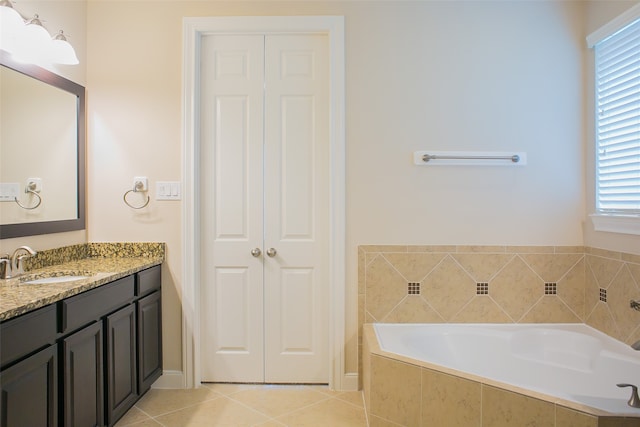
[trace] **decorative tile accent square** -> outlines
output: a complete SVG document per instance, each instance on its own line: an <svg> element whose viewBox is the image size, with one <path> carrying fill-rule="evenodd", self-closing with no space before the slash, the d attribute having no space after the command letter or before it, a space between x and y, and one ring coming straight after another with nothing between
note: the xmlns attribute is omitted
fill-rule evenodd
<svg viewBox="0 0 640 427"><path fill-rule="evenodd" d="M557 283L553 282L548 282L546 283L545 284L545 295L556 295L557 293Z"/></svg>
<svg viewBox="0 0 640 427"><path fill-rule="evenodd" d="M409 282L408 285L408 295L419 295L420 293L420 283L414 282Z"/></svg>
<svg viewBox="0 0 640 427"><path fill-rule="evenodd" d="M488 295L489 291L488 288L488 283L486 282L481 282L477 283L476 295Z"/></svg>
<svg viewBox="0 0 640 427"><path fill-rule="evenodd" d="M599 291L599 300L603 302L607 302L607 290L602 288L600 288Z"/></svg>

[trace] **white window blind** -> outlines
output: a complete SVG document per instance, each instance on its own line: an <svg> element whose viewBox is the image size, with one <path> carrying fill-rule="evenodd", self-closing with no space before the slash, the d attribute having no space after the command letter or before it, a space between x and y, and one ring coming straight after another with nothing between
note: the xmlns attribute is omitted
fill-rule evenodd
<svg viewBox="0 0 640 427"><path fill-rule="evenodd" d="M596 207L599 214L640 214L640 18L610 36L595 44L596 124L596 144L597 148L596 165Z"/></svg>

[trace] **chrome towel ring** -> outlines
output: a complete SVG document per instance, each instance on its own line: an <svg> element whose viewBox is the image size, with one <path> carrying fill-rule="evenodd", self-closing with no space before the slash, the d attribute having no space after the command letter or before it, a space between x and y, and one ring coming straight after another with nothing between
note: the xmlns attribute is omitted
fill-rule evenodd
<svg viewBox="0 0 640 427"><path fill-rule="evenodd" d="M30 181L27 185L25 189L25 193L30 194L36 196L37 201L35 205L30 207L25 205L21 204L17 197L13 197L15 202L20 208L27 210L34 210L40 206L42 202L42 198L36 189L37 187L36 182Z"/></svg>
<svg viewBox="0 0 640 427"><path fill-rule="evenodd" d="M142 181L135 181L134 186L133 188L125 192L123 196L123 199L126 205L134 209L141 209L145 207L149 204L150 200L150 196L148 194L146 201L143 205L139 206L135 206L128 202L127 198L128 194L134 192L132 193L146 192L145 187Z"/></svg>

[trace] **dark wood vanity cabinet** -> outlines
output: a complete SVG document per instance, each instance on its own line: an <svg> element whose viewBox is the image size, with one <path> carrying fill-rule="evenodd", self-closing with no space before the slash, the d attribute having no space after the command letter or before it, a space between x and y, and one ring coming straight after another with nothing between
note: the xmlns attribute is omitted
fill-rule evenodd
<svg viewBox="0 0 640 427"><path fill-rule="evenodd" d="M26 426L40 426L53 427L57 425L58 413L58 378L57 345L53 344L10 367L0 372L0 423L1 427Z"/></svg>
<svg viewBox="0 0 640 427"><path fill-rule="evenodd" d="M105 321L107 340L107 364L106 368L107 376L107 419L108 425L113 425L134 404L138 397L137 376L136 313L134 305L129 305L106 317Z"/></svg>
<svg viewBox="0 0 640 427"><path fill-rule="evenodd" d="M0 324L0 427L39 426L57 426L74 427L114 425L162 373L161 328L160 266L155 266Z"/></svg>
<svg viewBox="0 0 640 427"><path fill-rule="evenodd" d="M102 426L105 414L104 409L104 374L103 363L104 357L103 330L102 323L98 321L63 339L62 345L63 363L62 369L64 378L63 397L64 404L63 423L64 427L83 426Z"/></svg>

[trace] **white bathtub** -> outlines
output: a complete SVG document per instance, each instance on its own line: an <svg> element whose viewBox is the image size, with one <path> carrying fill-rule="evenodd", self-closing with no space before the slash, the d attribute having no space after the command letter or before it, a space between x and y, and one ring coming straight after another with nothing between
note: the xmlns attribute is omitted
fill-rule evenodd
<svg viewBox="0 0 640 427"><path fill-rule="evenodd" d="M616 383L630 383L640 386L640 352L584 324L374 324L375 330L381 350L530 390L550 396L574 402L614 414L640 417L640 409L626 405L632 389L616 387Z"/></svg>

